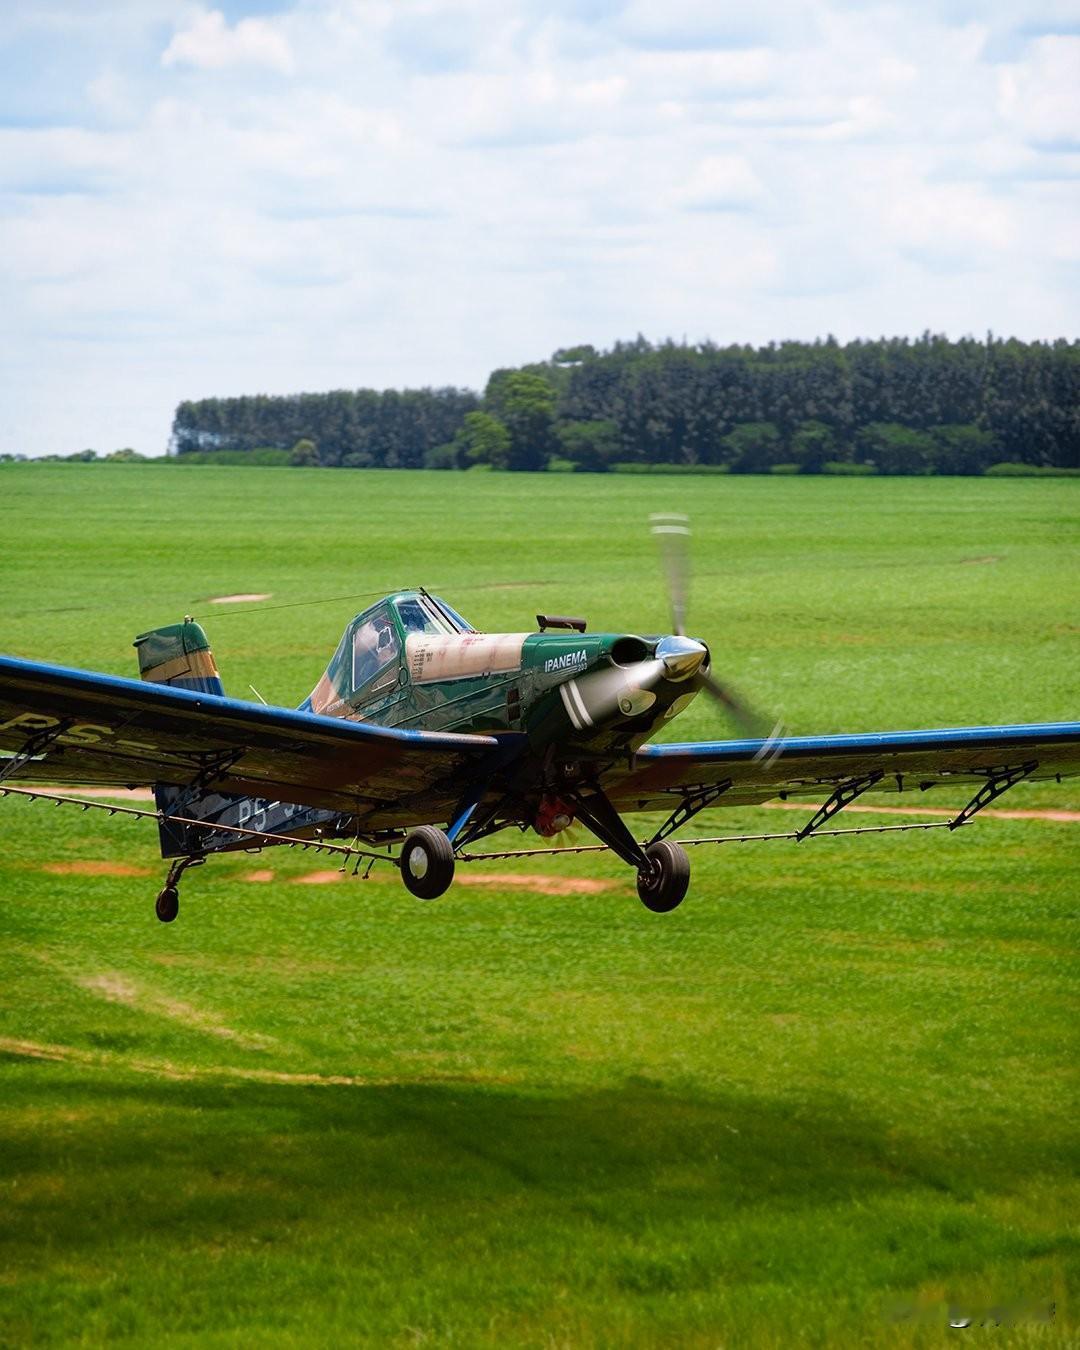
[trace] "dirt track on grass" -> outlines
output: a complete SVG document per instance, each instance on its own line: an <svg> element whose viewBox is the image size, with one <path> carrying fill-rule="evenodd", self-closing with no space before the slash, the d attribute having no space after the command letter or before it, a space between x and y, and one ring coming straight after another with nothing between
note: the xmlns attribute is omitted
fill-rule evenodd
<svg viewBox="0 0 1080 1350"><path fill-rule="evenodd" d="M287 1086L343 1086L365 1088L398 1087L411 1080L395 1077L361 1077L349 1075L293 1072L223 1065L196 1066L180 1064L166 1060L147 1060L127 1057L113 1052L93 1050L53 1043L42 1043L16 1038L0 1036L0 1054L15 1058L54 1062L110 1071L124 1070L176 1081L235 1080ZM442 1074L427 1072L422 1081L457 1083L477 1082L507 1084L517 1080L497 1075Z"/></svg>

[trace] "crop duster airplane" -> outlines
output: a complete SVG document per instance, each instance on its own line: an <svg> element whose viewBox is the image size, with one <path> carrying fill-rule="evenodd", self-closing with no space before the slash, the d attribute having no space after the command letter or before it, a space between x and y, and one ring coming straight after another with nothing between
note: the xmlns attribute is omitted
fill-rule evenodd
<svg viewBox="0 0 1080 1350"><path fill-rule="evenodd" d="M591 633L581 619L537 616L539 632L479 633L444 601L422 589L393 593L354 617L314 691L295 711L226 697L205 633L193 619L149 631L136 639L142 681L0 656L0 795L11 793L157 819L162 857L173 861L155 909L164 923L177 918L179 876L215 852L276 846L314 848L352 859L390 861L414 896L430 900L447 891L457 863L572 848L469 853L476 840L513 826L551 839L577 820L635 871L640 899L650 911L670 912L684 900L690 877L688 854L671 835L704 808L761 803L772 798L827 797L798 831L756 838L808 838L865 791L921 792L940 785L967 788L971 801L950 820L880 829L958 828L1018 781L1060 779L1080 772L1080 722L799 737L770 732L713 673L710 647L686 633L686 517L653 517L671 596L671 634ZM740 727L735 740L648 744L701 691L715 698ZM58 796L29 786L54 783L155 789L155 812ZM659 812L660 824L640 841L623 821L624 812Z"/></svg>

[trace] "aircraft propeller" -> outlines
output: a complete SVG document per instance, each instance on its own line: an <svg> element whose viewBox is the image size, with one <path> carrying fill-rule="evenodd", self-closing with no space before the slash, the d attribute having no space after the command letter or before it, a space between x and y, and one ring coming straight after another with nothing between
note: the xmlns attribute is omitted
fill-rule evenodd
<svg viewBox="0 0 1080 1350"><path fill-rule="evenodd" d="M687 683L686 699L676 701L675 708L685 705L702 688L725 712L743 736L764 741L756 757L772 761L783 726L779 721L772 726L711 672L707 645L686 634L686 619L689 588L689 521L685 515L655 514L650 517L650 528L658 544L671 607L671 633L659 640L651 657L626 665L597 670L561 686L560 693L574 728L581 731L618 713L627 718L645 713L656 701L655 687L661 680Z"/></svg>
<svg viewBox="0 0 1080 1350"><path fill-rule="evenodd" d="M650 529L657 543L667 583L673 638L665 639L657 648L658 657L665 643L678 639L702 646L686 636L686 619L690 579L689 518L684 514L655 513L650 516ZM745 736L764 739L769 747L784 733L783 723L778 719L770 729L769 721L753 709L728 685L719 680L707 665L697 671L697 683L725 712ZM776 752L763 746L761 758L772 758Z"/></svg>

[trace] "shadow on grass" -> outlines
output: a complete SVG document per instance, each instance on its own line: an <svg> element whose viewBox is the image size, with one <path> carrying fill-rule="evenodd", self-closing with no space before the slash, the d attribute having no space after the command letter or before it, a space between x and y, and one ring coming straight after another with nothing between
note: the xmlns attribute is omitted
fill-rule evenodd
<svg viewBox="0 0 1080 1350"><path fill-rule="evenodd" d="M409 1206L416 1213L529 1204L633 1228L676 1201L682 1222L707 1221L762 1206L793 1211L914 1190L968 1199L975 1189L1007 1189L1043 1166L1056 1171L1055 1141L1003 1136L967 1142L963 1150L870 1120L842 1098L805 1105L749 1096L689 1097L641 1081L594 1093L520 1092L463 1085L369 1087L105 1081L36 1066L10 1078L0 1114L0 1180L41 1190L53 1244L93 1242L98 1229L95 1206L71 1205L72 1191L88 1190L154 1224L182 1223L188 1233L296 1220L341 1209L373 1219ZM56 1206L49 1204L49 1178L55 1183Z"/></svg>
<svg viewBox="0 0 1080 1350"><path fill-rule="evenodd" d="M830 1318L881 1321L884 1291L962 1275L993 1264L1061 1257L1065 1231L1025 1230L967 1202L974 1184L1009 1190L1051 1157L1053 1140L988 1140L960 1160L917 1134L894 1138L842 1100L804 1105L742 1096L694 1098L641 1081L595 1093L526 1092L461 1085L375 1087L108 1081L58 1066L22 1065L9 1074L0 1112L0 1268L11 1285L7 1314L0 1299L0 1341L110 1340L123 1335L147 1344L164 1333L285 1344L395 1343L530 1344L716 1344L716 1326L745 1327L730 1343L759 1344L761 1326L771 1326L769 1344L792 1344L809 1299Z"/></svg>

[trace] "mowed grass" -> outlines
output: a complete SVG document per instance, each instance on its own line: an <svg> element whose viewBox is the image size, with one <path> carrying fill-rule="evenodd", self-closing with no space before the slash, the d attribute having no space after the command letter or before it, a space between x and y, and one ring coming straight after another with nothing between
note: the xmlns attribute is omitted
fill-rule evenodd
<svg viewBox="0 0 1080 1350"><path fill-rule="evenodd" d="M1072 1345L1077 1332L1076 922L1080 824L990 818L965 831L695 849L692 896L671 916L646 913L622 864L602 856L480 865L435 905L412 901L390 872L309 885L334 864L294 853L218 858L185 878L180 921L159 926L151 910L162 872L152 826L7 799L0 821L0 1343L608 1345L935 1345L952 1333L1023 1345ZM662 631L666 605L644 519L650 510L691 510L696 550L691 622L745 693L804 732L1076 717L1079 485L1068 482L657 480L77 466L0 466L2 650L130 675L134 633L192 612L204 617L228 690L294 705L310 689L358 601L238 614L212 596L271 591L270 605L427 583L484 628L528 630L537 611L583 612L593 628ZM703 833L792 829L792 813L750 809L705 816ZM1026 1303L1028 1320L992 1330L945 1331L946 1305L971 1312ZM1014 789L1000 807L1080 809L1075 782ZM700 699L671 729L676 740L724 733ZM606 884L589 892L543 893L552 878ZM1048 1301L1057 1304L1051 1324L1029 1320Z"/></svg>

